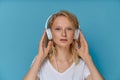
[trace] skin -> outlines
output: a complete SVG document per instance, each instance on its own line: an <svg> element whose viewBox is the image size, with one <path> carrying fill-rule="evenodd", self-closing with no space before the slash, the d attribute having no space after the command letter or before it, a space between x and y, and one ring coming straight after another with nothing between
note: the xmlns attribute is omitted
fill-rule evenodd
<svg viewBox="0 0 120 80"><path fill-rule="evenodd" d="M51 28L53 38L53 42L55 43L56 52L57 51L55 55L57 63L59 70L58 70L61 74L62 73L70 67L73 62L72 61L72 55L70 51L70 45L73 41L74 33L75 29L71 23L68 19L69 18L67 18L63 16L60 16L56 18ZM89 53L87 41L85 40L84 36L81 31L80 34L80 42L81 46L82 47L78 48L78 44L77 42L75 43L76 49L78 53L79 56L84 60L87 65L89 69L91 74L87 77L87 80L104 80L102 76L100 74L95 66ZM37 75L39 68L44 60L45 60L47 56L49 51L51 48L52 42L50 41L49 40L47 48L44 47L44 41L46 37L46 33L44 30L44 33L39 44L38 53L37 57L34 62L30 69L24 78L24 80L38 80ZM56 66L54 57L50 58L52 59L49 59L50 62L53 67L57 70ZM64 41L60 40L62 39L66 39Z"/></svg>

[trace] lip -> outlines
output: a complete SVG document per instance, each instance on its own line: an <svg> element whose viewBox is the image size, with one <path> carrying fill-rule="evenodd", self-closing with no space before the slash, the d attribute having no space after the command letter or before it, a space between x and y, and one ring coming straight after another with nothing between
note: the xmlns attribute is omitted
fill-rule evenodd
<svg viewBox="0 0 120 80"><path fill-rule="evenodd" d="M60 41L65 42L68 40L66 39L60 39Z"/></svg>

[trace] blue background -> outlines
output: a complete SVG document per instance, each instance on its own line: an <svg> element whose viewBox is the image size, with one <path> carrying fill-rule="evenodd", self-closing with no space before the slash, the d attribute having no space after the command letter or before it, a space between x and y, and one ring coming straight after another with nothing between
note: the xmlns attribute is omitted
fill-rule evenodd
<svg viewBox="0 0 120 80"><path fill-rule="evenodd" d="M22 79L29 69L32 61L35 55L37 55L39 41L43 33L44 29L45 22L48 16L53 13L62 9L67 10L71 12L77 16L79 21L81 25L81 28L85 36L87 41L88 41L90 53L96 66L102 75L104 76L105 80L120 80L120 35L119 37L120 31L120 1L116 0L84 0L80 1L76 0L72 1L68 0L62 0L58 1L54 0L40 0L42 1L36 0L20 0L22 1L16 0L1 0L0 3L0 80L22 80Z"/></svg>

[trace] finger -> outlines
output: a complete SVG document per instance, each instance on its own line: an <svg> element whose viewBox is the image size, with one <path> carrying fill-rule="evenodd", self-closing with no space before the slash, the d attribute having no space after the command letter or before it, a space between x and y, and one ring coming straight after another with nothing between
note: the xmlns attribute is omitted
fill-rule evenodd
<svg viewBox="0 0 120 80"><path fill-rule="evenodd" d="M40 46L44 46L44 43L46 35L45 29L44 32L40 42Z"/></svg>
<svg viewBox="0 0 120 80"><path fill-rule="evenodd" d="M52 41L49 41L48 43L47 50L49 51L52 46Z"/></svg>
<svg viewBox="0 0 120 80"><path fill-rule="evenodd" d="M84 43L83 38L82 32L78 33L80 34L79 41L80 41L80 45L83 45L83 41Z"/></svg>
<svg viewBox="0 0 120 80"><path fill-rule="evenodd" d="M83 32L78 33L80 34L80 40L83 41L84 37L82 33Z"/></svg>
<svg viewBox="0 0 120 80"><path fill-rule="evenodd" d="M87 46L87 43L83 34L82 33L81 31L80 33L80 41L81 45Z"/></svg>
<svg viewBox="0 0 120 80"><path fill-rule="evenodd" d="M75 49L78 49L78 44L79 43L75 42Z"/></svg>

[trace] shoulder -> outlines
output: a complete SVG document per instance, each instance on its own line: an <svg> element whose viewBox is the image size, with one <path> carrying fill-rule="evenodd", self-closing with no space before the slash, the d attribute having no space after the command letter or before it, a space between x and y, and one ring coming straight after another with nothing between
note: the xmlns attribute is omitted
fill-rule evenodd
<svg viewBox="0 0 120 80"><path fill-rule="evenodd" d="M42 63L40 67L41 71L48 70L52 69L50 68L51 66L48 58L46 58Z"/></svg>
<svg viewBox="0 0 120 80"><path fill-rule="evenodd" d="M40 67L41 68L47 65L48 61L47 57L42 63ZM36 55L33 60L30 66L31 67L35 61L37 57L37 55Z"/></svg>
<svg viewBox="0 0 120 80"><path fill-rule="evenodd" d="M41 67L43 67L48 66L48 59L46 58L42 63Z"/></svg>
<svg viewBox="0 0 120 80"><path fill-rule="evenodd" d="M78 64L75 65L76 70L81 71L79 72L84 72L84 70L88 69L87 65L84 60L80 59L79 60Z"/></svg>
<svg viewBox="0 0 120 80"><path fill-rule="evenodd" d="M75 65L80 66L81 66L85 65L85 61L83 59L79 59L78 63Z"/></svg>
<svg viewBox="0 0 120 80"><path fill-rule="evenodd" d="M75 69L75 70L77 74L75 75L79 74L79 76L81 76L85 78L86 79L89 74L90 76L90 72L88 67L84 60L80 59L79 60L78 64L76 64Z"/></svg>

